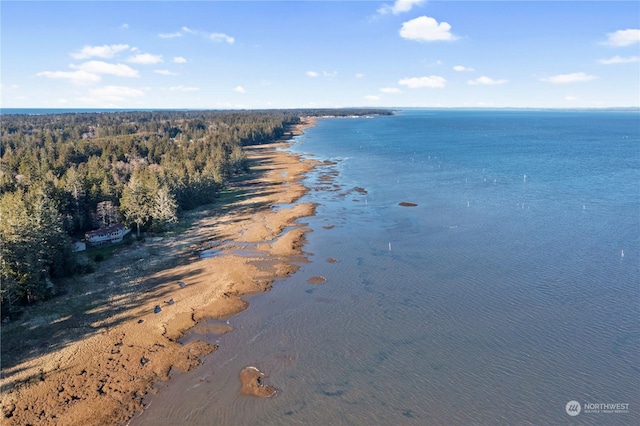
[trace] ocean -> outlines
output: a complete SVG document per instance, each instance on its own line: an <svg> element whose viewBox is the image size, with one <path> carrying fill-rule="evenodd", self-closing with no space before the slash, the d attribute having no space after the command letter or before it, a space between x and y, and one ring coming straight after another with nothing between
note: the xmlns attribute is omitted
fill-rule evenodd
<svg viewBox="0 0 640 426"><path fill-rule="evenodd" d="M296 139L291 151L322 162L305 180L311 190L301 201L319 203L316 216L300 220L313 229L304 248L310 258L292 278L277 281L270 292L250 297L251 308L227 320L236 330L224 335L187 335L184 339L201 338L221 346L202 365L189 373L178 373L153 396L146 411L130 423L134 425L286 425L587 424L640 425L640 119L638 112L612 111L460 110L406 110L387 117L323 119ZM261 369L278 392L274 398L262 399L240 395L239 371L250 364ZM326 277L324 285L309 284L309 277Z"/></svg>

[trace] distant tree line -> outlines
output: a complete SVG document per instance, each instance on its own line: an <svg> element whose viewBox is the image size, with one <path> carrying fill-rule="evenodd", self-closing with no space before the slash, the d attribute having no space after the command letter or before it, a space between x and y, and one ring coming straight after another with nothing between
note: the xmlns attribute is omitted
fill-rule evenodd
<svg viewBox="0 0 640 426"><path fill-rule="evenodd" d="M142 230L162 231L178 218L179 212L213 202L230 177L246 172L249 166L243 147L271 142L282 138L289 127L299 123L302 116L338 116L390 114L390 111L370 109L308 109L302 110L222 111L167 111L51 114L45 115L1 115L0 127L0 302L10 310L13 305L47 298L53 286L52 280L77 272L70 239L89 230L119 222L132 226L138 234Z"/></svg>

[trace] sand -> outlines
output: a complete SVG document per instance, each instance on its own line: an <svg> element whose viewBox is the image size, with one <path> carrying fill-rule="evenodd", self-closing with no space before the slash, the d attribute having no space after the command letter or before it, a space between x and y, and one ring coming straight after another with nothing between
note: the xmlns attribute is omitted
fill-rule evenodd
<svg viewBox="0 0 640 426"><path fill-rule="evenodd" d="M48 424L71 425L123 424L143 408L143 397L154 390L153 383L169 380L174 369L186 371L200 364L202 357L217 348L199 340L184 345L178 342L183 333L205 318L225 318L247 308L248 304L241 296L268 290L275 279L287 277L295 272L304 260L303 245L307 228L297 220L315 213L314 204L292 204L308 190L300 182L304 174L313 168L314 164L276 148L286 147L286 143L248 147L248 155L253 163L254 176L237 184L233 197L223 206L195 217L193 227L171 237L161 237L122 250L110 264L122 266L109 271L103 265L92 279L101 287L95 290L98 296L108 289L104 301L91 309L59 317L52 315L33 327L51 327L51 334L31 350L30 355L3 365L1 383L2 425ZM262 372L247 379L260 395L272 394L272 389L262 385ZM211 257L202 257L198 254L209 248L216 249ZM83 333L75 333L70 325L77 326ZM217 332L227 332L232 330L222 327ZM310 119L304 125L314 124ZM122 258L131 260L122 264Z"/></svg>

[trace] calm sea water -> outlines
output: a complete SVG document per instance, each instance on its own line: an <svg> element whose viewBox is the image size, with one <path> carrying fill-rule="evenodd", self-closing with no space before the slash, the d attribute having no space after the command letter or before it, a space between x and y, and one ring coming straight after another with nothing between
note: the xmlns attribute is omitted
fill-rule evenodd
<svg viewBox="0 0 640 426"><path fill-rule="evenodd" d="M599 424L640 424L640 114L625 112L403 110L394 116L365 119L323 119L298 139L293 151L329 162L308 175L307 185L313 189L302 201L320 202L316 217L304 219L314 231L308 235L309 263L290 279L277 282L272 291L250 298L251 308L227 321L237 329L223 336L190 334L186 339L203 338L221 345L196 371L177 375L152 398L148 410L131 423L137 425L262 425ZM279 391L274 398L264 400L240 395L239 371L248 364L259 367ZM626 412L593 412L597 404L628 404ZM582 412L575 417L567 415L566 404L573 399L581 404ZM324 285L308 284L307 279L319 275L328 279ZM418 206L401 207L403 200Z"/></svg>

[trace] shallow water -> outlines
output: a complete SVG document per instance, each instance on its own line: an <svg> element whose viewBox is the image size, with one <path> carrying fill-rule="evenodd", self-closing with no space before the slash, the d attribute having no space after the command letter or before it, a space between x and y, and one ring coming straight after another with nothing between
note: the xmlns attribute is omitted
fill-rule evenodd
<svg viewBox="0 0 640 426"><path fill-rule="evenodd" d="M309 259L291 279L278 281L270 292L250 297L251 308L227 320L235 331L223 335L191 333L186 339L203 338L221 346L192 372L177 375L151 399L149 408L132 425L185 424L308 424L640 424L640 411L640 116L636 113L606 112L405 110L394 116L369 119L324 119L299 138L292 150L329 162L308 175L309 194L300 201L320 202L316 216L302 220L314 231L307 234ZM250 364L259 368L279 391L274 398L262 399L240 395L239 371ZM569 417L564 406L569 402L630 404L626 413L583 413ZM326 277L325 284L309 284L309 277ZM400 202L416 203L416 207L401 207Z"/></svg>

